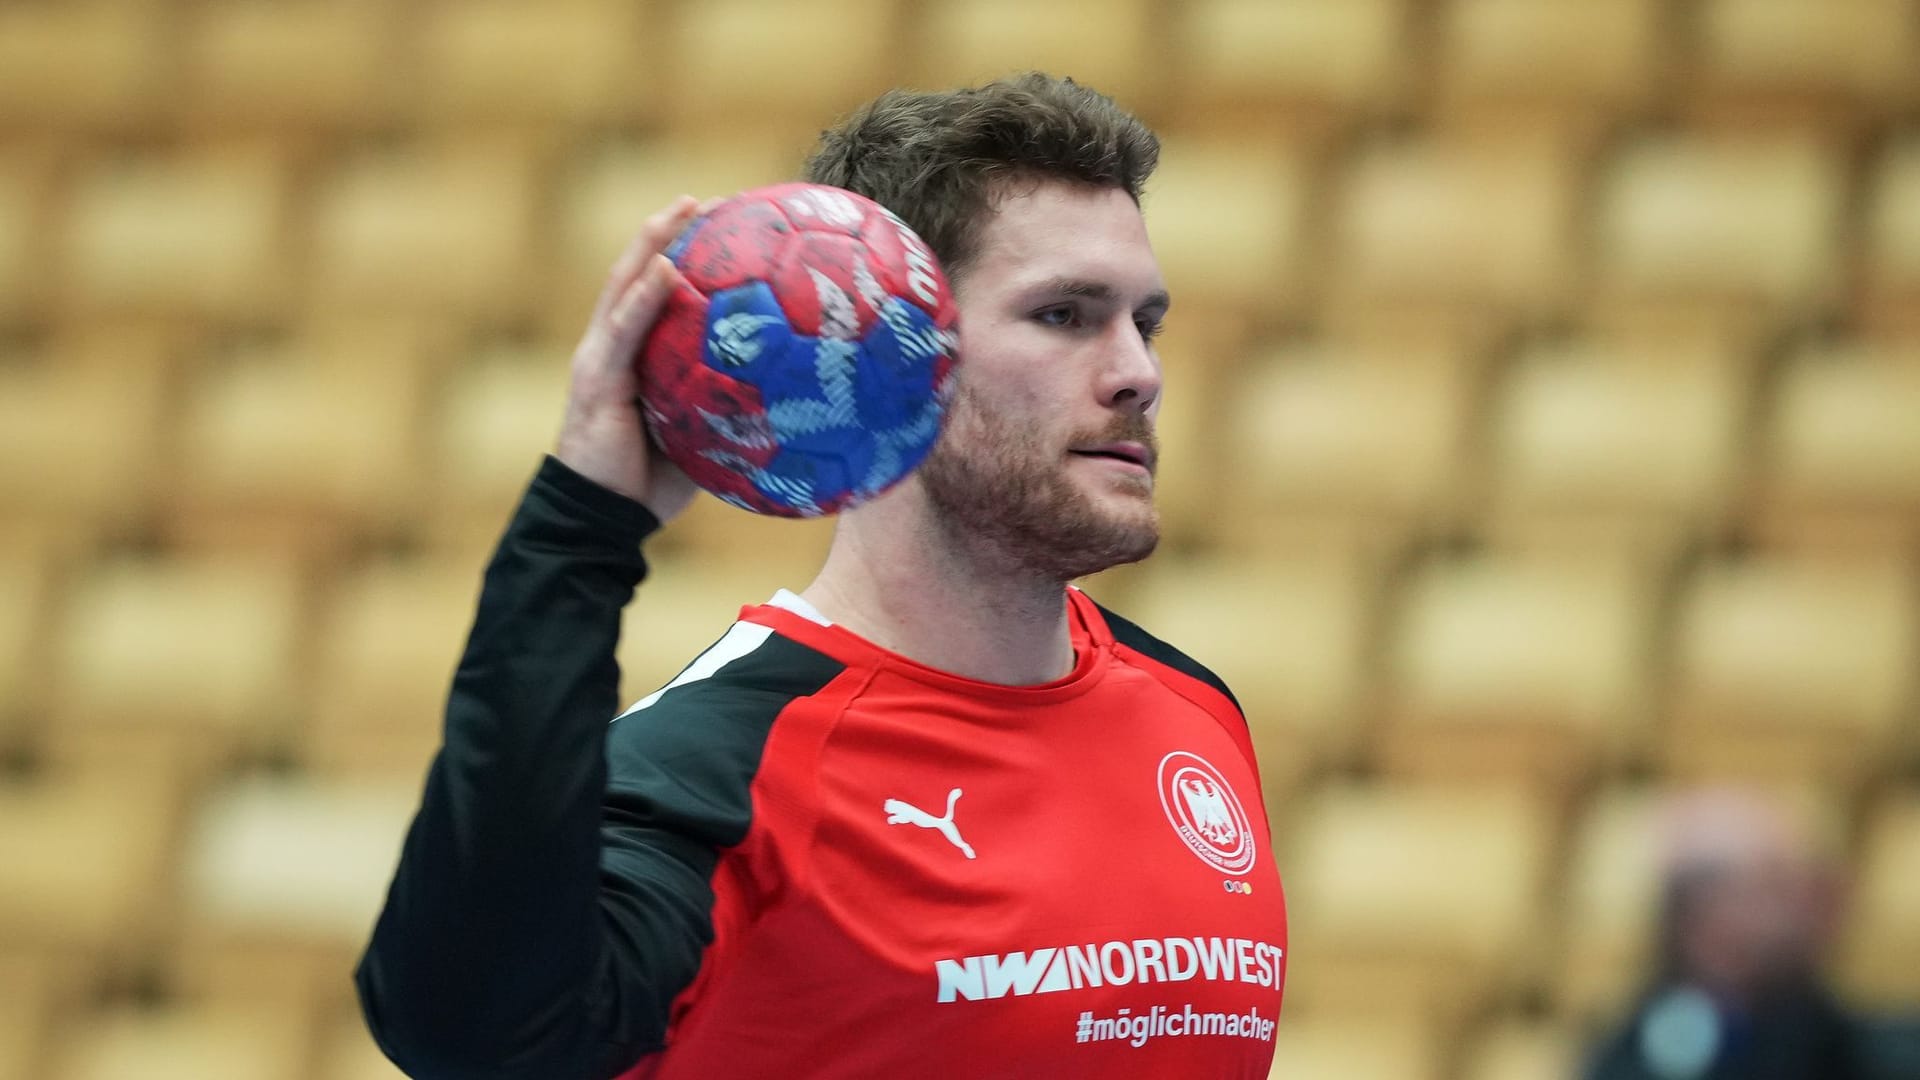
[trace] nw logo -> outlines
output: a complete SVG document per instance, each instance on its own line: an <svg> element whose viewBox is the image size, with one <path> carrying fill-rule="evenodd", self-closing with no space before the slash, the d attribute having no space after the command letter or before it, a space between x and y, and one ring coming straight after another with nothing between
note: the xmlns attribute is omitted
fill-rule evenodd
<svg viewBox="0 0 1920 1080"><path fill-rule="evenodd" d="M975 852L963 838L953 821L955 804L962 794L962 789L955 788L949 791L945 816L937 819L925 811L899 799L889 799L884 802L883 808L887 814L887 824L912 824L922 828L936 829L969 859L975 859Z"/></svg>

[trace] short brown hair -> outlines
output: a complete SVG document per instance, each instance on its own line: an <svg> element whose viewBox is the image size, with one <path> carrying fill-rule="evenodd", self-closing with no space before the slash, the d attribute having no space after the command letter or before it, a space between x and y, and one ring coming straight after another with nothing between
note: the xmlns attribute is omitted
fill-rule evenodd
<svg viewBox="0 0 1920 1080"><path fill-rule="evenodd" d="M1001 183L1021 179L1064 179L1125 190L1137 202L1158 158L1159 140L1144 124L1105 95L1067 79L1032 71L975 88L941 92L888 91L823 134L805 169L805 180L855 190L895 212L926 241L950 278L957 280L977 252L978 233Z"/></svg>

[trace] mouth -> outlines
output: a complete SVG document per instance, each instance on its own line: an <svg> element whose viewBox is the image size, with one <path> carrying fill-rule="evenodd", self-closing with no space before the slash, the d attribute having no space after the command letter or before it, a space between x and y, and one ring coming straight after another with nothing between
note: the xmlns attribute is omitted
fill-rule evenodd
<svg viewBox="0 0 1920 1080"><path fill-rule="evenodd" d="M1097 446L1076 449L1069 451L1077 456L1112 460L1136 466L1149 472L1153 471L1155 464L1153 452L1144 444L1130 441L1101 444Z"/></svg>

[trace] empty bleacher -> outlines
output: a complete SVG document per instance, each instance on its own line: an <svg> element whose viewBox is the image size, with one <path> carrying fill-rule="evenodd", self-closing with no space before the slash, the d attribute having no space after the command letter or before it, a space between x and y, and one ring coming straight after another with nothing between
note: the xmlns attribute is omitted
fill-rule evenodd
<svg viewBox="0 0 1920 1080"><path fill-rule="evenodd" d="M1649 970L1665 796L1704 781L1761 784L1845 858L1855 887L1832 972L1852 1001L1896 1011L1920 1005L1920 10L1912 0L979 0L426 0L25 0L0 5L0 880L0 1080L208 1077L383 1080L396 1076L358 1022L347 979L436 743L441 705L497 531L558 430L570 353L610 263L645 217L684 192L709 197L794 176L818 129L885 86L943 87L1033 65L1072 75L1133 105L1165 140L1144 208L1170 289L1159 556L1091 581L1090 591L1223 674L1247 708L1292 917L1288 991L1273 1076L1392 1080L1537 1080L1564 1076ZM653 573L623 626L623 704L660 685L746 605L809 581L832 525L755 519L707 499L647 546Z"/></svg>

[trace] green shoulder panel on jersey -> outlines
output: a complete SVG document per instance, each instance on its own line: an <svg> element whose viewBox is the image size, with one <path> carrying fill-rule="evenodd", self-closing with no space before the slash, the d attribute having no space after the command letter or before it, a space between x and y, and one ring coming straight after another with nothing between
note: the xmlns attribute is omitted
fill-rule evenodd
<svg viewBox="0 0 1920 1080"><path fill-rule="evenodd" d="M1236 711L1244 715L1244 711L1229 687L1219 676L1191 657L1104 606L1096 604L1117 642L1161 664L1204 683L1218 691L1232 703Z"/></svg>

